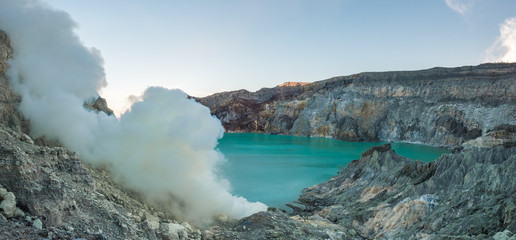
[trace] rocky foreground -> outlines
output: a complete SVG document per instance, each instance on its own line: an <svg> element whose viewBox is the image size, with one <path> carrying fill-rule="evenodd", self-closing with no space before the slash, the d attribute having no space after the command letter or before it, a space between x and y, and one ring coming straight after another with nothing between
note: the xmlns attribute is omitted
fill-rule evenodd
<svg viewBox="0 0 516 240"><path fill-rule="evenodd" d="M297 202L290 205L295 211L291 214L271 211L256 214L241 220L228 228L214 230L212 239L385 239L487 239L491 237L495 239L516 239L516 197L516 147L506 147L500 146L489 149L471 149L458 153L445 155L433 162L427 163L410 160L398 155L387 144L371 148L363 153L361 159L352 162L336 176L324 183L305 189Z"/></svg>
<svg viewBox="0 0 516 240"><path fill-rule="evenodd" d="M317 135L314 126L327 126L338 113L352 114L338 128L329 125L329 134L338 129L344 135L327 135L354 140L382 138L384 124L392 122L393 129L404 129L398 140L418 140L412 136L421 136L422 142L464 147L431 163L415 162L397 155L386 145L372 148L327 182L305 189L297 202L290 204L294 212L288 213L272 209L235 221L224 222L202 229L180 220L163 209L144 202L142 196L124 189L112 181L107 171L84 164L74 153L47 139L30 137L30 123L16 110L21 98L11 89L5 73L8 68L7 60L13 55L6 34L0 33L0 239L287 239L488 239L516 239L516 162L514 115L514 64L485 65L481 67L450 70L459 76L461 71L479 73L482 79L492 73L492 82L483 79L480 85L471 87L466 92L467 84L453 87L456 82L448 81L449 90L456 93L453 99L434 97L437 92L427 92L429 100L409 96L412 88L399 89L399 81L384 79L379 74L378 87L391 80L394 85L384 85L386 90L372 93L369 99L361 98L347 106L335 101L335 113L328 116L326 98L334 96L327 89L341 89L343 99L350 99L350 91L358 91L360 82L345 82L361 75L313 84L288 84L283 87L261 91L263 100L273 96L274 101L248 101L243 98L231 98L227 106L228 111L215 111L229 130L253 130L280 133L298 134L291 129L301 129L302 120L295 120L290 127L289 113L299 119L309 113L314 116L305 135ZM416 103L435 104L435 109L424 110L431 105L422 105L406 112L394 111L396 118L386 113L378 120L375 116L384 106L372 100L373 96L381 97L388 93L384 98L387 104ZM418 119L431 122L435 132L430 132L414 119L412 111L430 114ZM104 101L100 100L85 104L89 110L109 112ZM265 106L275 114L266 115L261 109L256 116L253 111ZM257 97L251 93L236 92L236 96ZM210 97L222 102L227 96L222 94ZM479 91L487 97L476 101ZM399 93L405 97L399 99L391 93ZM412 121L416 124L412 127L402 125ZM307 96L305 90L317 94ZM485 118L470 118L471 114ZM366 129L372 121L372 130ZM396 91L390 89L397 85ZM360 87L365 92L367 87Z"/></svg>
<svg viewBox="0 0 516 240"><path fill-rule="evenodd" d="M458 147L467 142L487 135L498 126L505 124L516 125L516 63L504 64L499 63L455 68L435 68L417 71L381 72L364 73L334 78L309 84L296 84L290 83L271 88L265 88L253 93L243 90L220 93L197 99L203 104L209 107L214 115L218 117L228 131L258 132L293 135L329 137L349 141L406 141L453 148ZM489 143L491 138L483 140L482 144L497 145ZM479 141L469 143L479 147Z"/></svg>

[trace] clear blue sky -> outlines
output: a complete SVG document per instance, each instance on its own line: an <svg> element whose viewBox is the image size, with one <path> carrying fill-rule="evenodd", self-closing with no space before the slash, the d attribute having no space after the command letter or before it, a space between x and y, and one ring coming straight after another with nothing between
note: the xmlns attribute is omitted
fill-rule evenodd
<svg viewBox="0 0 516 240"><path fill-rule="evenodd" d="M87 46L99 49L104 57L108 86L102 94L116 110L122 109L127 95L138 94L150 85L181 89L191 95L200 96L222 91L241 89L256 90L262 87L271 87L287 81L313 81L366 71L412 70L443 66L477 65L484 61L488 50L500 37L500 27L507 19L516 17L516 0L412 0L399 1L331 0L208 0L148 1L126 0L45 0L53 7L68 12L78 24L78 34Z"/></svg>

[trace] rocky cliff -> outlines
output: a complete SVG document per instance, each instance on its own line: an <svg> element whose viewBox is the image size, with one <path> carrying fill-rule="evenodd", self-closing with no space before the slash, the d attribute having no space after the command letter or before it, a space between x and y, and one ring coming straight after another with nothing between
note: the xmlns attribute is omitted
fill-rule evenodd
<svg viewBox="0 0 516 240"><path fill-rule="evenodd" d="M292 214L268 211L245 218L225 229L215 228L210 232L214 239L269 239L278 237L282 239L467 239L516 239L516 191L516 178L512 177L516 169L516 147L471 148L459 153L445 155L433 162L427 163L407 159L396 154L388 144L374 147L363 153L361 159L352 162L336 176L324 183L305 189L297 202L290 204L294 211Z"/></svg>
<svg viewBox="0 0 516 240"><path fill-rule="evenodd" d="M516 63L507 64L501 63L453 68L436 68L418 71L363 73L330 79L309 84L287 84L252 92L242 90L215 94L197 100L209 108L222 122L227 131L261 132L277 134L330 137L350 141L406 141L446 147L458 147L467 142L486 135L502 124L516 125ZM488 143L492 138L487 137L476 143ZM508 132L510 141L514 140L514 132Z"/></svg>

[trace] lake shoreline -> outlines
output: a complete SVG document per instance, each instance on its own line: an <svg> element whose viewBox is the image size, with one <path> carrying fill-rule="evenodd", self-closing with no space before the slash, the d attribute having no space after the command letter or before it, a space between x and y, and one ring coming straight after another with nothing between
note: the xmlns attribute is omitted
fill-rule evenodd
<svg viewBox="0 0 516 240"><path fill-rule="evenodd" d="M359 159L362 153L371 147L384 144L384 142L348 142L325 138L315 138L279 135L272 135L256 133L227 133L219 142L218 150L225 155L227 161L219 169L223 171L223 176L227 177L232 186L232 194L242 196L251 201L260 201L272 207L288 210L285 205L297 199L304 189L328 180L335 175L353 160ZM399 154L405 157L426 162L431 162L443 154L449 153L448 150L421 145L401 143L391 143L392 147ZM282 189L275 189L280 185Z"/></svg>

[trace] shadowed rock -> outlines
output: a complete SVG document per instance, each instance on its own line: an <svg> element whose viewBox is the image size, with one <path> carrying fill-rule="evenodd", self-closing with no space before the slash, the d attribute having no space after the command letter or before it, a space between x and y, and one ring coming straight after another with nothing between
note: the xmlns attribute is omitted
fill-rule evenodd
<svg viewBox="0 0 516 240"><path fill-rule="evenodd" d="M99 96L98 98L91 102L88 102L84 103L84 107L90 110L93 110L99 112L103 112L107 114L109 116L114 114L112 110L108 107L107 102L105 99Z"/></svg>

